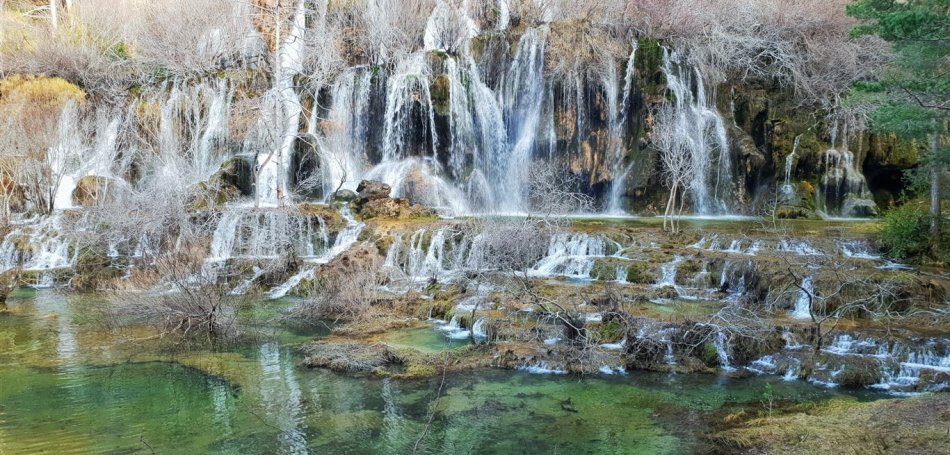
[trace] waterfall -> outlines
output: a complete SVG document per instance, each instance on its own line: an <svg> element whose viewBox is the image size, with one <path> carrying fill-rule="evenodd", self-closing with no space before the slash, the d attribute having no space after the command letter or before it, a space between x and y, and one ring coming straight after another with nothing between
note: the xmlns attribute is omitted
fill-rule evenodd
<svg viewBox="0 0 950 455"><path fill-rule="evenodd" d="M595 259L606 257L606 243L604 238L600 236L592 236L585 234L558 234L551 239L548 250L547 255L528 272L535 276L564 276L588 279L595 264Z"/></svg>
<svg viewBox="0 0 950 455"><path fill-rule="evenodd" d="M487 340L488 335L485 329L486 322L488 321L484 318L480 318L472 325L472 335L475 340L480 341Z"/></svg>
<svg viewBox="0 0 950 455"><path fill-rule="evenodd" d="M882 259L882 256L874 251L867 241L857 240L853 241L841 241L837 242L841 251L843 256L850 258L870 260L878 260Z"/></svg>
<svg viewBox="0 0 950 455"><path fill-rule="evenodd" d="M264 112L264 116L271 115L269 127L279 131L276 144L272 144L269 150L257 154L258 175L257 180L257 202L263 205L282 205L290 194L287 186L292 156L299 131L300 119L303 110L294 80L297 75L303 72L306 22L307 0L298 0L289 33L278 51L274 77L274 86L269 92L270 103L265 103L271 112Z"/></svg>
<svg viewBox="0 0 950 455"><path fill-rule="evenodd" d="M459 321L457 314L450 321L439 326L438 330L445 332L447 337L451 339L458 339L462 340L470 338L471 332L463 327Z"/></svg>
<svg viewBox="0 0 950 455"><path fill-rule="evenodd" d="M674 110L677 131L686 139L695 168L689 187L691 192L695 212L701 214L730 214L732 209L732 167L728 139L724 122L713 101L714 97L707 96L704 79L696 68L692 68L676 53L664 49L662 70L667 80L669 89L675 97ZM696 88L695 95L692 87Z"/></svg>
<svg viewBox="0 0 950 455"><path fill-rule="evenodd" d="M309 259L317 257L329 248L328 239L323 220L319 218L316 229L312 218L285 209L261 209L231 208L223 213L212 236L211 248L209 260L220 261L234 258L251 259L272 259L291 253L300 258Z"/></svg>
<svg viewBox="0 0 950 455"><path fill-rule="evenodd" d="M505 115L509 152L504 164L504 172L500 184L502 199L498 201L501 210L515 212L523 211L526 207L528 173L544 103L545 86L544 75L544 60L548 31L547 26L540 28L527 30L522 36L518 44L516 53L510 67L503 78L500 92L502 109Z"/></svg>
<svg viewBox="0 0 950 455"><path fill-rule="evenodd" d="M341 215L346 222L346 227L338 234L333 246L323 255L309 262L323 263L327 263L349 249L354 244L357 242L360 235L365 228L365 224L357 222L353 217L351 212L348 206L343 206L340 211Z"/></svg>
<svg viewBox="0 0 950 455"><path fill-rule="evenodd" d="M264 275L264 270L260 268L255 266L253 269L253 276L245 280L239 285L232 290L229 294L233 296L241 296L246 294L257 279Z"/></svg>
<svg viewBox="0 0 950 455"><path fill-rule="evenodd" d="M616 268L616 282L623 284L629 283L627 279L629 271L629 267L624 266L619 264Z"/></svg>
<svg viewBox="0 0 950 455"><path fill-rule="evenodd" d="M295 288L303 281L309 279L314 279L316 270L313 266L299 271L285 282L271 290L268 294L269 298L274 299L278 299L286 296L289 292Z"/></svg>
<svg viewBox="0 0 950 455"><path fill-rule="evenodd" d="M801 135L797 135L794 140L792 151L787 157L786 155L784 170L784 183L782 187L782 192L787 196L794 196L794 187L790 184L794 161L801 137Z"/></svg>
<svg viewBox="0 0 950 455"><path fill-rule="evenodd" d="M318 128L317 107L312 110L311 119L308 123L308 136L316 138L321 165L323 196L326 201L337 188L355 190L360 178L363 174L366 160L365 151L368 145L370 105L373 73L371 68L360 66L347 70L337 78L330 90L332 102L327 119Z"/></svg>
<svg viewBox="0 0 950 455"><path fill-rule="evenodd" d="M0 244L0 272L22 267L23 270L34 271L40 271L72 268L78 260L78 250L67 235L68 230L63 224L62 213L57 213L52 216L41 220L37 223L19 226L5 236Z"/></svg>
<svg viewBox="0 0 950 455"><path fill-rule="evenodd" d="M387 81L387 92L385 116L383 158L383 162L396 162L417 153L412 150L414 140L419 137L431 137L429 151L433 157L436 153L439 140L436 134L435 117L430 90L431 80L430 71L425 59L426 54L418 52L401 61L398 65L395 72Z"/></svg>
<svg viewBox="0 0 950 455"><path fill-rule="evenodd" d="M721 369L728 371L733 371L736 369L731 366L729 356L729 342L724 331L718 331L714 343Z"/></svg>
<svg viewBox="0 0 950 455"><path fill-rule="evenodd" d="M611 106L610 113L611 119L609 125L610 140L609 145L612 156L612 177L607 206L607 214L623 214L621 198L624 191L627 177L630 169L624 165L625 148L624 139L627 132L627 117L630 107L630 96L633 88L635 69L635 60L639 42L633 40L632 49L627 61L622 98L619 108L619 114L616 106Z"/></svg>
<svg viewBox="0 0 950 455"><path fill-rule="evenodd" d="M810 308L811 300L810 296L814 294L814 290L811 277L804 278L799 291L799 295L795 303L791 316L796 319L811 319L811 312Z"/></svg>
<svg viewBox="0 0 950 455"><path fill-rule="evenodd" d="M676 287L676 275L678 266L683 260L683 256L675 255L672 261L661 266L661 275L654 287L665 287L669 286Z"/></svg>

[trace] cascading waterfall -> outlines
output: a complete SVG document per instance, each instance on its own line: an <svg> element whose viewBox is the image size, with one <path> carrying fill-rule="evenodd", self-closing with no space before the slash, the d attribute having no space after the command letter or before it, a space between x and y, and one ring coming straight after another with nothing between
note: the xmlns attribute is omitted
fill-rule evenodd
<svg viewBox="0 0 950 455"><path fill-rule="evenodd" d="M235 258L250 259L273 259L292 252L294 256L306 259L316 258L329 249L329 237L323 220L310 218L287 210L277 209L259 209L233 208L224 212L212 236L211 250L209 260L222 261Z"/></svg>
<svg viewBox="0 0 950 455"><path fill-rule="evenodd" d="M786 156L784 168L784 182L782 188L782 192L786 197L794 195L794 188L791 183L791 178L794 162L801 138L801 135L797 135L794 140L792 151L788 156Z"/></svg>
<svg viewBox="0 0 950 455"><path fill-rule="evenodd" d="M303 111L300 96L296 91L294 78L303 71L307 4L306 0L298 0L288 36L280 46L275 67L274 84L267 96L271 101L265 104L262 117L271 129L278 131L275 142L262 151L258 150L256 162L258 167L256 196L259 205L273 206L283 204L290 193L287 183L289 176L292 155L299 131L300 117Z"/></svg>
<svg viewBox="0 0 950 455"><path fill-rule="evenodd" d="M426 53L418 52L399 62L394 74L388 79L384 131L383 164L396 162L413 155L424 155L425 148L434 157L440 139L436 136L435 117L430 89L431 81L430 69L426 62ZM429 145L423 144L421 150L413 150L417 138L430 136Z"/></svg>
<svg viewBox="0 0 950 455"><path fill-rule="evenodd" d="M849 133L847 125L842 128L840 146L837 143L839 126L836 121L831 130L831 141L832 147L825 152L820 160L824 168L816 193L817 203L820 213L824 216L864 217L876 215L877 209L865 177L859 167L860 163L856 162L855 152L850 148ZM859 143L857 149L860 153L862 136L858 134Z"/></svg>
<svg viewBox="0 0 950 455"><path fill-rule="evenodd" d="M558 234L552 238L546 256L528 272L535 276L564 276L588 279L595 264L595 259L605 257L607 253L607 242L603 237L584 234Z"/></svg>
<svg viewBox="0 0 950 455"><path fill-rule="evenodd" d="M676 287L676 275L678 266L683 260L682 256L676 255L672 261L661 266L661 275L654 287Z"/></svg>
<svg viewBox="0 0 950 455"><path fill-rule="evenodd" d="M498 201L499 207L502 211L520 212L526 208L527 187L529 167L534 149L544 103L545 88L544 73L544 56L549 28L545 27L528 29L521 38L518 44L516 53L510 67L504 77L499 95L507 126L509 153L502 172L499 176L503 181L492 183L499 184L504 198Z"/></svg>
<svg viewBox="0 0 950 455"><path fill-rule="evenodd" d="M373 73L370 67L359 66L349 69L339 76L331 88L332 103L327 120L321 123L317 118L318 109L313 109L308 124L308 136L316 139L321 163L323 196L326 201L337 188L355 190L360 178L363 174L366 160L365 152L369 139L369 108L373 84Z"/></svg>
<svg viewBox="0 0 950 455"><path fill-rule="evenodd" d="M634 82L636 53L638 49L638 42L634 41L627 62L622 95L622 100L619 106L619 114L616 106L611 106L610 113L611 118L609 126L610 139L609 146L612 157L612 178L606 210L608 214L623 214L621 199L630 169L624 165L624 157L626 149L624 145L624 139L627 132L627 117L630 107L630 98ZM615 85L611 78L605 82L605 87L614 87Z"/></svg>
<svg viewBox="0 0 950 455"><path fill-rule="evenodd" d="M811 276L804 278L799 291L799 295L795 303L794 309L791 311L791 316L796 319L811 319L811 311L810 307L811 303L811 295L814 295L814 290Z"/></svg>
<svg viewBox="0 0 950 455"><path fill-rule="evenodd" d="M677 131L686 139L695 167L689 186L692 196L694 212L705 215L728 214L732 212L733 201L732 190L732 168L729 145L724 121L705 89L705 81L697 69L691 67L675 52L664 49L662 70L666 78L669 89L675 97L674 110ZM695 85L696 90L695 95L692 89Z"/></svg>
<svg viewBox="0 0 950 455"><path fill-rule="evenodd" d="M57 213L36 223L19 226L5 236L0 244L0 273L17 268L29 271L41 271L72 268L78 262L78 250L67 235L68 229L64 226L62 214Z"/></svg>

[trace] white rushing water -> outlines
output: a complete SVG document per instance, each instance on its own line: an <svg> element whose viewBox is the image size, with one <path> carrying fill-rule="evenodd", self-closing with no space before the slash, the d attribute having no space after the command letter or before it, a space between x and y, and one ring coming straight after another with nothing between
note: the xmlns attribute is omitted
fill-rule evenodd
<svg viewBox="0 0 950 455"><path fill-rule="evenodd" d="M607 243L603 237L577 233L579 234L559 234L554 236L549 245L547 255L528 272L534 276L563 276L588 279L595 265L595 259L607 256Z"/></svg>
<svg viewBox="0 0 950 455"><path fill-rule="evenodd" d="M814 289L811 277L805 277L802 282L798 294L794 307L791 313L791 317L798 319L811 319L811 311L810 307L814 293Z"/></svg>
<svg viewBox="0 0 950 455"><path fill-rule="evenodd" d="M695 169L689 184L695 212L702 215L711 214L729 214L732 210L732 166L728 139L724 121L714 102L715 97L706 93L704 78L697 69L689 66L678 53L664 49L662 69L666 78L669 89L675 97L674 112L677 132L687 139Z"/></svg>

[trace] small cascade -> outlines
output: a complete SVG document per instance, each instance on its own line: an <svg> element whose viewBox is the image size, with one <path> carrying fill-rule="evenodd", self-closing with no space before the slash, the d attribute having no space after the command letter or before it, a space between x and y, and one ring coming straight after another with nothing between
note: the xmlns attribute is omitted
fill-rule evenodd
<svg viewBox="0 0 950 455"><path fill-rule="evenodd" d="M679 264L683 262L683 256L675 255L672 261L661 266L661 274L654 286L658 288L667 287L676 287L676 275Z"/></svg>
<svg viewBox="0 0 950 455"><path fill-rule="evenodd" d="M561 369L550 366L547 362L540 361L538 362L523 365L516 369L532 374L548 374L561 375L568 374L566 370Z"/></svg>
<svg viewBox="0 0 950 455"><path fill-rule="evenodd" d="M224 212L213 234L209 260L222 261L235 258L248 259L274 259L291 253L300 258L309 259L317 258L329 248L328 237L323 219L315 220L288 210L233 208Z"/></svg>
<svg viewBox="0 0 950 455"><path fill-rule="evenodd" d="M340 211L342 217L346 223L346 227L339 233L333 245L321 256L307 261L324 264L330 261L349 249L353 245L358 241L360 235L365 228L365 224L359 222L355 220L349 207L344 204Z"/></svg>
<svg viewBox="0 0 950 455"><path fill-rule="evenodd" d="M607 253L607 243L603 237L584 234L558 234L553 237L549 245L547 255L531 269L530 274L537 276L563 276L588 279L595 264L595 259L605 257Z"/></svg>
<svg viewBox="0 0 950 455"><path fill-rule="evenodd" d="M299 284L305 280L312 279L315 277L316 268L310 267L302 270L288 279L286 282L274 288L268 293L268 297L272 299L277 299L285 297L290 291L296 288Z"/></svg>
<svg viewBox="0 0 950 455"><path fill-rule="evenodd" d="M786 197L790 197L794 196L795 190L791 183L791 176L792 174L794 161L796 157L796 153L801 139L801 134L795 137L792 150L790 154L786 156L784 170L784 182L782 188L782 192Z"/></svg>
<svg viewBox="0 0 950 455"><path fill-rule="evenodd" d="M811 311L810 307L811 301L811 295L814 295L814 290L811 277L805 277L801 285L802 289L799 290L799 294L794 307L791 313L791 317L795 319L811 319Z"/></svg>
<svg viewBox="0 0 950 455"><path fill-rule="evenodd" d="M715 96L708 96L705 90L705 81L698 69L690 67L681 56L664 48L662 70L666 78L669 89L675 97L674 111L677 131L687 139L695 168L692 179L689 185L693 202L693 208L696 213L705 215L728 214L732 212L732 167L728 139L724 121L714 104Z"/></svg>
<svg viewBox="0 0 950 455"><path fill-rule="evenodd" d="M628 282L629 267L621 265L616 266L616 277L615 282L622 284L627 284Z"/></svg>
<svg viewBox="0 0 950 455"><path fill-rule="evenodd" d="M62 214L57 213L52 216L41 220L37 223L18 226L3 238L0 248L0 272L20 268L27 271L40 271L72 268L78 262L78 250L67 235L68 229L64 226Z"/></svg>
<svg viewBox="0 0 950 455"><path fill-rule="evenodd" d="M874 252L871 246L867 241L859 240L853 241L839 241L838 245L841 251L842 255L848 258L871 260L881 260L882 256L878 253Z"/></svg>
<svg viewBox="0 0 950 455"><path fill-rule="evenodd" d="M731 366L729 354L729 341L724 331L717 332L714 344L720 364L720 368L725 371L733 371L736 369Z"/></svg>
<svg viewBox="0 0 950 455"><path fill-rule="evenodd" d="M448 323L444 323L438 326L437 329L444 332L449 339L462 340L470 338L471 332L462 326L457 316L454 316Z"/></svg>
<svg viewBox="0 0 950 455"><path fill-rule="evenodd" d="M249 278L245 280L239 285L232 290L229 294L233 296L242 296L246 294L257 280L264 274L264 270L260 268L255 266L253 269L253 275Z"/></svg>
<svg viewBox="0 0 950 455"><path fill-rule="evenodd" d="M821 256L824 254L806 241L801 241L783 240L785 239L779 241L778 246L778 251L783 252L792 253L801 256Z"/></svg>
<svg viewBox="0 0 950 455"><path fill-rule="evenodd" d="M605 343L600 345L600 347L607 350L611 350L618 351L622 350L626 347L627 341L626 337L620 341L616 343Z"/></svg>
<svg viewBox="0 0 950 455"><path fill-rule="evenodd" d="M487 321L485 318L479 318L472 326L472 336L475 340L480 342L488 339L488 334L485 327L486 327Z"/></svg>

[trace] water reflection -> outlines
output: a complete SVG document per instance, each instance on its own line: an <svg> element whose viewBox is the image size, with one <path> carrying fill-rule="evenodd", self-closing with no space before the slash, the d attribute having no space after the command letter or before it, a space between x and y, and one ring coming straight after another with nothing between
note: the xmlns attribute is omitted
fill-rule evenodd
<svg viewBox="0 0 950 455"><path fill-rule="evenodd" d="M414 381L355 379L326 372L299 369L294 344L270 340L224 352L201 352L169 356L142 344L132 351L94 324L84 323L84 311L96 305L95 297L62 296L48 290L13 297L10 313L0 314L0 453L149 453L150 447L158 453L285 454L326 453L363 454L410 453L433 409L437 411L419 453L632 453L689 453L694 446L704 413L735 402L758 406L766 379L734 380L712 376L632 373L625 378L603 379L552 378L491 370L448 377L441 399L434 401L440 380ZM821 400L839 393L802 384L779 381L774 385L776 396L800 400ZM281 335L278 326L273 340L301 338ZM683 425L683 416L691 416L690 425Z"/></svg>

